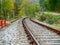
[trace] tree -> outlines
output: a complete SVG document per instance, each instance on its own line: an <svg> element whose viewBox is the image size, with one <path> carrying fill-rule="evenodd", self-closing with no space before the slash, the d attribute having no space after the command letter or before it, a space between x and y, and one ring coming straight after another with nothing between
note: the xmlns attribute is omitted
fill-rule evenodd
<svg viewBox="0 0 60 45"><path fill-rule="evenodd" d="M40 7L39 3L35 2L37 1L32 2L32 0L28 1L30 0L23 0L20 8L21 8L20 15L22 14L29 17L35 17L35 13L39 12Z"/></svg>
<svg viewBox="0 0 60 45"><path fill-rule="evenodd" d="M57 0L49 0L48 2L49 10L51 11L55 11L56 3L57 5Z"/></svg>
<svg viewBox="0 0 60 45"><path fill-rule="evenodd" d="M20 7L22 3L22 0L15 0L14 7L14 12L15 16L18 16L19 15L19 11L22 9Z"/></svg>
<svg viewBox="0 0 60 45"><path fill-rule="evenodd" d="M2 0L2 6L1 4L2 9L1 7L2 11L3 19L6 19L9 11L10 11L10 6L11 0Z"/></svg>
<svg viewBox="0 0 60 45"><path fill-rule="evenodd" d="M60 12L60 0L47 0L43 1L45 0L40 0L40 5L43 5L43 2L45 2L44 5L45 10L49 11Z"/></svg>

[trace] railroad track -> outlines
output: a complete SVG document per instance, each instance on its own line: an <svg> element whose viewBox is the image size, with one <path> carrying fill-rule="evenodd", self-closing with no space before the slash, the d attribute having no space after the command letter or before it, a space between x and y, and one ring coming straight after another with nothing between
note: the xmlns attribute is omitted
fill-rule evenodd
<svg viewBox="0 0 60 45"><path fill-rule="evenodd" d="M23 24L23 26L25 30L27 35L28 35L29 39L30 41L31 39L32 44L33 44L36 45L34 44L39 45L60 45L60 31L58 31L56 30L43 25L44 24L40 24L34 21L29 20L31 19L25 18L24 18L22 22ZM59 34L59 35L58 36L58 34Z"/></svg>
<svg viewBox="0 0 60 45"><path fill-rule="evenodd" d="M32 36L32 34L28 28L26 27L25 22L25 17L22 21L23 26L25 30L25 32L28 38L29 41L30 39L30 44L35 45L40 45L36 39L35 38L33 34Z"/></svg>
<svg viewBox="0 0 60 45"><path fill-rule="evenodd" d="M17 21L3 31L0 31L0 45L60 45L60 31L58 31L56 30L43 25L44 24L41 24L35 21L31 20L27 18L23 18L25 19L22 19L18 21ZM52 32L52 30L53 30L53 31Z"/></svg>
<svg viewBox="0 0 60 45"><path fill-rule="evenodd" d="M30 40L29 36L30 34L27 32L25 33L22 23L22 19L20 20L15 22L10 25L9 27L2 31L0 31L0 45L35 45L37 44L33 43L35 41L31 40ZM26 34L28 33L28 35ZM32 39L32 38L31 37L31 39Z"/></svg>

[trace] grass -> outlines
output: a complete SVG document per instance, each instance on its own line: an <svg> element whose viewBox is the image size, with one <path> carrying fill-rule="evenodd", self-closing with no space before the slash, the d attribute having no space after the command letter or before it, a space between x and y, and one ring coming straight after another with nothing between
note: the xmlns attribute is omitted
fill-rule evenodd
<svg viewBox="0 0 60 45"><path fill-rule="evenodd" d="M39 21L45 22L51 25L58 26L56 27L60 28L60 15L53 15L49 14L45 14L40 16Z"/></svg>

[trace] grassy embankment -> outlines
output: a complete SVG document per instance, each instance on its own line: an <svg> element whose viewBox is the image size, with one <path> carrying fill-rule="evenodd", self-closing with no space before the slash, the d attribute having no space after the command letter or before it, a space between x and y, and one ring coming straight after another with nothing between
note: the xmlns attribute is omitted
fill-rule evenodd
<svg viewBox="0 0 60 45"><path fill-rule="evenodd" d="M60 28L60 15L55 15L47 14L43 14L45 15L40 15L39 19L38 20L49 24L57 27L58 28Z"/></svg>

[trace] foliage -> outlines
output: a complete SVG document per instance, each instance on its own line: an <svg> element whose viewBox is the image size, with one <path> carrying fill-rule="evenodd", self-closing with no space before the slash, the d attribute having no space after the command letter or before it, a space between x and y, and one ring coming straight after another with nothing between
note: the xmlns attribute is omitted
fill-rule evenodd
<svg viewBox="0 0 60 45"><path fill-rule="evenodd" d="M51 11L56 12L60 12L60 0L40 0L40 5L44 5L43 6L45 9L45 11Z"/></svg>
<svg viewBox="0 0 60 45"><path fill-rule="evenodd" d="M45 21L46 20L46 16L45 15L41 15L39 20L41 21Z"/></svg>
<svg viewBox="0 0 60 45"><path fill-rule="evenodd" d="M0 11L1 9L0 13L1 16L0 17L2 17L2 19L6 19L4 18L9 19L13 18L13 19L18 16L18 18L20 18L24 16L31 17L35 17L36 15L37 12L38 14L40 7L39 3L35 2L37 1L27 0L4 0L0 1L1 3L2 1L2 5L0 2ZM1 7L2 7L3 8L1 8Z"/></svg>
<svg viewBox="0 0 60 45"><path fill-rule="evenodd" d="M48 3L48 10L53 11L55 11L55 7L57 2L57 0L50 0L46 3Z"/></svg>
<svg viewBox="0 0 60 45"><path fill-rule="evenodd" d="M3 19L7 18L7 16L11 9L10 8L11 0L2 0L1 2L1 6L0 10L1 10L0 14L2 18Z"/></svg>
<svg viewBox="0 0 60 45"><path fill-rule="evenodd" d="M44 21L50 24L54 24L56 22L60 20L60 15L57 15L53 16L55 15L46 14L45 15L41 15L39 20L42 21Z"/></svg>
<svg viewBox="0 0 60 45"><path fill-rule="evenodd" d="M39 12L40 7L39 3L30 1L29 0L26 0L22 1L22 3L20 9L21 7L21 9L19 14L22 15L29 17L35 17L35 13L38 12Z"/></svg>

